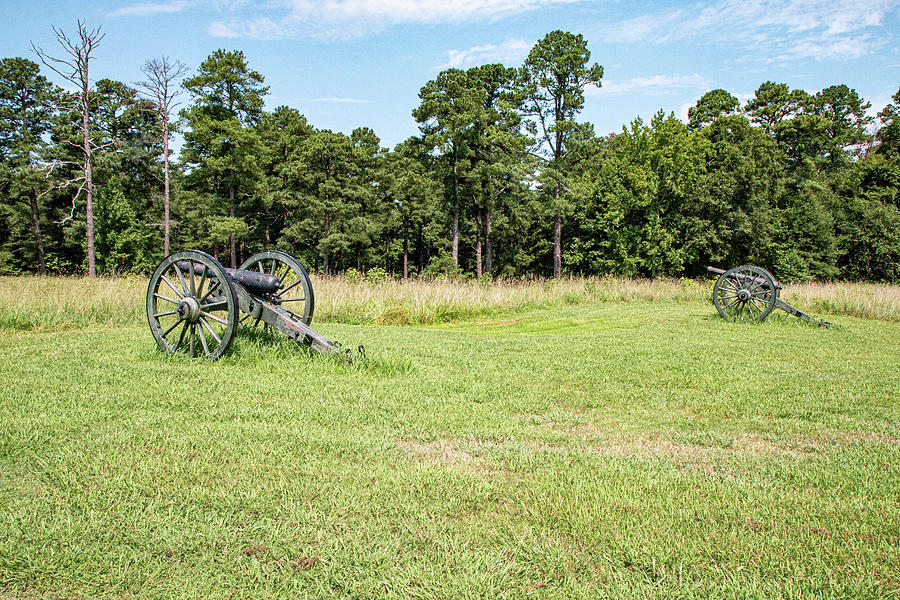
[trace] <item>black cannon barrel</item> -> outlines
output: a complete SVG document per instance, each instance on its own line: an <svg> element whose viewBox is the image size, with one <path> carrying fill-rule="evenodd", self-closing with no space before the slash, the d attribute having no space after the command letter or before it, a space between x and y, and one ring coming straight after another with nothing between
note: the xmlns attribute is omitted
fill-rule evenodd
<svg viewBox="0 0 900 600"><path fill-rule="evenodd" d="M231 277L233 282L240 284L252 291L259 293L274 293L283 287L282 283L278 277L273 275L247 270L225 268L224 271ZM190 272L190 264L185 261L178 261L176 264L181 271L186 272ZM205 267L199 264L194 264L194 274L202 276Z"/></svg>
<svg viewBox="0 0 900 600"><path fill-rule="evenodd" d="M721 269L710 266L706 266L707 271L720 275L722 275L728 271ZM733 277L744 280L751 277L742 273L733 273ZM765 284L767 283L765 279L756 277L752 277L753 281L760 284ZM774 281L776 289L782 289L782 286L776 281Z"/></svg>
<svg viewBox="0 0 900 600"><path fill-rule="evenodd" d="M283 287L281 281L277 276L249 270L234 269L226 268L225 271L231 276L233 281L255 291L267 293L274 293Z"/></svg>

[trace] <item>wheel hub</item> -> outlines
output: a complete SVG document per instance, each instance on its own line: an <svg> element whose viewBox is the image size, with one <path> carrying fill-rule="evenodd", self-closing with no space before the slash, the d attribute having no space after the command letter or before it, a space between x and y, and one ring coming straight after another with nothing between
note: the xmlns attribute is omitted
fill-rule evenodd
<svg viewBox="0 0 900 600"><path fill-rule="evenodd" d="M186 295L178 305L176 309L180 319L193 323L199 321L200 311L200 307L199 302L194 298Z"/></svg>
<svg viewBox="0 0 900 600"><path fill-rule="evenodd" d="M749 291L746 289L742 289L737 292L738 299L742 302L746 302L750 299L751 295Z"/></svg>

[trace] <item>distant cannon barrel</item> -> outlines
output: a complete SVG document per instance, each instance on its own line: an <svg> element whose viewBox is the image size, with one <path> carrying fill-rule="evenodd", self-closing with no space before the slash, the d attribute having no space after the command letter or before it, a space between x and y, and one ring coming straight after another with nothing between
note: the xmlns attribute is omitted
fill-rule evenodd
<svg viewBox="0 0 900 600"><path fill-rule="evenodd" d="M238 283L254 291L264 293L275 293L282 288L282 283L278 277L270 274L247 270L224 268L224 270L231 278L233 282ZM178 261L177 266L181 271L186 273L190 271L190 264L186 261ZM194 274L199 276L203 275L205 268L203 265L194 263Z"/></svg>

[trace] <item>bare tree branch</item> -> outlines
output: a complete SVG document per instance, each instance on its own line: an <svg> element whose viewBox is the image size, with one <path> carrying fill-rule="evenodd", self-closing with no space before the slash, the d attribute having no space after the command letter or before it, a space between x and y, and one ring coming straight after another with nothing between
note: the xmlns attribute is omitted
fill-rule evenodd
<svg viewBox="0 0 900 600"><path fill-rule="evenodd" d="M136 83L140 94L155 104L161 127L160 136L163 146L164 220L164 254L169 255L170 231L170 214L169 144L170 130L170 120L173 109L180 104L176 101L181 92L176 82L188 73L188 67L179 61L172 62L166 55L161 57L147 60L142 68L142 72L148 77L146 81Z"/></svg>
<svg viewBox="0 0 900 600"><path fill-rule="evenodd" d="M52 27L59 45L66 56L61 58L52 56L32 42L31 47L43 64L78 88L76 110L81 116L82 149L84 157L83 170L83 177L65 182L58 189L82 181L72 200L72 209L69 216L59 223L71 220L74 216L77 198L84 190L86 197L86 222L88 273L91 277L96 276L96 261L94 247L92 156L93 150L102 148L91 143L90 124L91 81L89 75L89 65L93 52L105 37L100 27L92 30L88 28L83 20L78 20L76 37L70 38L63 30Z"/></svg>

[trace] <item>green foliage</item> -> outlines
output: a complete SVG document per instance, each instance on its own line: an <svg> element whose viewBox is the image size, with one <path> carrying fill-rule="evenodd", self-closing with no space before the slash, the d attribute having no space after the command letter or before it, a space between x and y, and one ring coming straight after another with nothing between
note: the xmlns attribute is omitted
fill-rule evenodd
<svg viewBox="0 0 900 600"><path fill-rule="evenodd" d="M886 105L884 109L877 114L882 123L882 127L878 131L876 137L879 143L877 153L890 157L895 160L900 159L900 88L892 98L893 102Z"/></svg>
<svg viewBox="0 0 900 600"><path fill-rule="evenodd" d="M211 217L208 221L208 243L226 243L231 237L240 240L246 237L249 231L249 227L243 219L235 217L217 217Z"/></svg>
<svg viewBox="0 0 900 600"><path fill-rule="evenodd" d="M388 151L372 129L363 126L348 134L317 129L295 108L263 109L268 88L241 51L215 50L183 84L191 99L181 114L185 144L171 174L171 248L204 248L233 266L254 252L275 247L296 256L311 269L326 272L386 273L393 277L513 277L553 275L698 276L707 265L761 264L786 280L857 279L896 282L900 260L898 213L900 205L900 90L879 114L881 127L871 136L870 104L845 84L809 92L772 81L764 81L743 107L728 90L709 90L689 111L688 124L661 112L647 122L637 119L617 134L597 138L590 124L578 121L588 87L600 85L604 69L592 61L584 36L554 30L539 40L519 68L490 64L443 71L420 88L420 105L412 111L421 132ZM48 83L37 64L20 57L0 60L0 273L81 272L86 260L79 115L71 110L72 96ZM158 260L162 234L160 109L123 82L99 78L90 93L98 266L108 272L145 271Z"/></svg>
<svg viewBox="0 0 900 600"><path fill-rule="evenodd" d="M712 123L722 117L734 114L740 105L739 101L736 97L724 90L720 89L715 89L703 95L698 101L694 107L689 108L688 112L689 124L692 129L699 129Z"/></svg>
<svg viewBox="0 0 900 600"><path fill-rule="evenodd" d="M423 273L426 278L436 278L441 279L449 277L453 278L461 276L461 269L453 260L451 255L445 251L437 254L431 258Z"/></svg>
<svg viewBox="0 0 900 600"><path fill-rule="evenodd" d="M151 272L154 268L160 257L153 252L154 232L137 218L137 212L126 197L117 177L112 177L97 194L95 202L95 247L98 258L98 271L105 273Z"/></svg>
<svg viewBox="0 0 900 600"><path fill-rule="evenodd" d="M345 270L344 276L348 284L353 285L357 284L365 280L365 276L356 269L352 267Z"/></svg>
<svg viewBox="0 0 900 600"><path fill-rule="evenodd" d="M217 217L239 218L239 213L248 212L248 206L254 199L255 183L260 177L260 161L261 147L259 133L255 127L262 117L263 98L268 92L268 87L263 86L264 76L249 68L243 52L216 50L203 62L197 75L184 81L183 85L193 97L193 104L181 113L189 129L185 134L185 143L182 149L182 160L194 166L187 179L188 187L211 194L215 204L209 212ZM230 247L228 252L233 268L237 263L236 236L229 235ZM220 220L209 225L213 234L221 233ZM218 240L214 234L211 239Z"/></svg>
<svg viewBox="0 0 900 600"><path fill-rule="evenodd" d="M377 285L380 283L391 280L392 278L391 274L384 269L376 266L369 270L366 275L366 281L373 285Z"/></svg>

